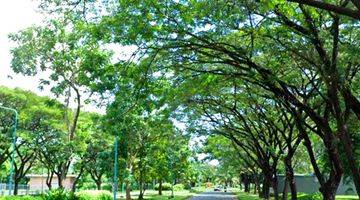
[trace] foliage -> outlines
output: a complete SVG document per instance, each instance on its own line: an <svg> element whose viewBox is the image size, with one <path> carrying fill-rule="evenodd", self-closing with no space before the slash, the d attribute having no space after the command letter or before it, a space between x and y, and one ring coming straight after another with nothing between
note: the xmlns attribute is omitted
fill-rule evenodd
<svg viewBox="0 0 360 200"><path fill-rule="evenodd" d="M318 200L322 199L322 195L320 194L307 194L303 195L299 195L298 199L301 200Z"/></svg>
<svg viewBox="0 0 360 200"><path fill-rule="evenodd" d="M112 185L110 184L106 184L102 185L101 189L103 190L110 191L112 190Z"/></svg>
<svg viewBox="0 0 360 200"><path fill-rule="evenodd" d="M84 190L75 194L74 194L70 192L59 189L58 189L47 192L45 195L39 196L10 196L0 197L0 200L111 200L112 198L110 192L106 191L88 191Z"/></svg>
<svg viewBox="0 0 360 200"><path fill-rule="evenodd" d="M162 183L162 189L165 191L173 189L172 188L172 184L165 182L166 183ZM156 184L154 188L155 190L159 190L159 184Z"/></svg>
<svg viewBox="0 0 360 200"><path fill-rule="evenodd" d="M3 197L0 197L0 200L42 200L44 199L40 196L7 196Z"/></svg>
<svg viewBox="0 0 360 200"><path fill-rule="evenodd" d="M44 195L43 198L45 200L77 200L79 199L74 193L68 192L63 189L53 189L55 190L51 190Z"/></svg>
<svg viewBox="0 0 360 200"><path fill-rule="evenodd" d="M79 200L111 200L112 198L111 193L107 191L101 191L87 190L83 190L81 191L76 193L76 196L78 196Z"/></svg>
<svg viewBox="0 0 360 200"><path fill-rule="evenodd" d="M92 190L96 189L96 184L93 182L84 182L81 187L81 189L86 190Z"/></svg>
<svg viewBox="0 0 360 200"><path fill-rule="evenodd" d="M32 76L42 73L50 74L40 81L40 86L49 85L54 96L65 98L64 105L49 107L31 99L27 103L27 96L13 94L5 89L2 98L5 104L20 109L22 122L19 141L26 141L30 149L19 146L19 156L36 153L49 172L63 179L71 168L83 176L89 175L100 189L103 177L111 177L110 172L114 170L110 164L114 161L112 142L115 134L119 139L119 160L120 182L125 183L128 199L132 183L138 183L140 191L139 199L143 199L146 183L154 181L191 183L211 181L234 182L233 177L238 176L248 185L250 179L265 198L269 198L271 184L276 199L279 199L276 177L278 173L285 173L290 184L295 172L314 173L320 184L321 192L325 199L334 199L338 185L344 176L352 178L360 195L359 145L360 89L358 56L360 35L358 20L359 3L355 1L304 2L300 1L169 1L141 0L130 4L126 1L106 2L41 0L40 9L57 17L50 17L44 26L28 28L9 36L17 44L12 50L12 69L17 73ZM9 135L12 123L8 114L1 113L0 164L8 162L9 148ZM83 97L86 93L95 94L100 98L98 104L106 106L106 116L94 116L88 113L80 114ZM205 138L204 148L195 149L196 154L204 153L207 161L215 159L219 161L219 167L204 166L192 153L189 147L191 137ZM110 59L114 53L105 48L108 44L136 48L130 59ZM76 102L75 112L68 108L72 99ZM186 130L176 127L176 122L186 123ZM27 171L16 170L20 180ZM290 188L294 199L297 195L293 183ZM31 166L28 162L17 159L16 163Z"/></svg>
<svg viewBox="0 0 360 200"><path fill-rule="evenodd" d="M185 188L184 184L175 184L173 187L174 191L181 191L185 189Z"/></svg>

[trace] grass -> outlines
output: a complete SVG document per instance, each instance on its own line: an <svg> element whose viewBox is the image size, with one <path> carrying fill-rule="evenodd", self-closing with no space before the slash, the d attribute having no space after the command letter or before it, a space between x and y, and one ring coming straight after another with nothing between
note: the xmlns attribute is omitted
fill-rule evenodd
<svg viewBox="0 0 360 200"><path fill-rule="evenodd" d="M206 189L204 188L195 188L190 190L174 191L174 198L171 199L175 200L186 200L196 194L204 191ZM149 200L168 200L171 195L171 191L163 191L163 195L158 195L158 191L154 190L146 190L145 192L144 199ZM132 199L137 199L138 197L139 191L132 191L131 193ZM123 192L122 196L126 195ZM125 199L123 198L119 199L121 200Z"/></svg>
<svg viewBox="0 0 360 200"><path fill-rule="evenodd" d="M239 200L261 200L261 198L259 198L257 194L251 194L240 191L236 191L235 193L236 193ZM336 198L336 200L355 200L359 199L358 196L354 195L337 195ZM303 194L299 194L298 197L303 196L305 195ZM289 198L290 200L290 197Z"/></svg>
<svg viewBox="0 0 360 200"><path fill-rule="evenodd" d="M239 200L241 199L242 200L259 200L262 198L259 198L257 194L251 194L243 192L236 192L237 196Z"/></svg>
<svg viewBox="0 0 360 200"><path fill-rule="evenodd" d="M352 200L359 199L358 196L354 195L337 195L336 198L338 200Z"/></svg>

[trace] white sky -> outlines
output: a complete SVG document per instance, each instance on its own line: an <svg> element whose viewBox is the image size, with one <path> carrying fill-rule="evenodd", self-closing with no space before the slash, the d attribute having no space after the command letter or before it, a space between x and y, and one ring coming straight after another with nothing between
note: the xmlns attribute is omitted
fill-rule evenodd
<svg viewBox="0 0 360 200"><path fill-rule="evenodd" d="M32 91L39 95L48 96L52 96L49 90L40 91L38 88L39 76L31 77L14 74L10 68L11 58L10 50L12 45L8 38L8 34L13 33L30 26L34 24L40 25L42 21L42 15L36 12L37 4L35 0L0 0L0 85L1 85L13 88L17 87ZM131 53L135 51L136 47L122 47L110 46L110 48L117 52L116 59L127 57L130 57ZM99 109L89 104L85 109L89 111L93 111L103 113L104 109ZM219 164L215 159L209 163L213 165ZM200 159L204 159L205 155L199 155ZM180 128L185 128L180 124L176 123ZM12 78L8 78L9 74Z"/></svg>
<svg viewBox="0 0 360 200"><path fill-rule="evenodd" d="M54 96L50 93L49 88L46 88L42 91L38 89L40 77L45 75L43 73L34 77L24 76L13 73L10 64L12 58L10 52L11 47L14 46L7 37L11 33L15 33L20 30L24 29L32 25L41 25L43 18L41 14L37 12L37 0L0 0L0 85L9 87L13 88L18 87L23 89L32 91L39 95L46 96ZM102 113L104 113L104 109L100 109L93 105L85 105L84 110ZM13 78L9 78L10 75Z"/></svg>
<svg viewBox="0 0 360 200"><path fill-rule="evenodd" d="M10 67L11 58L10 51L11 44L8 38L9 33L15 32L30 26L33 24L41 24L41 15L35 12L36 6L36 2L29 0L0 0L0 85L4 85L10 87L18 87L33 91L39 94L41 92L37 89L38 83L37 77L26 77L18 75L14 75ZM11 75L14 79L9 79L7 75Z"/></svg>

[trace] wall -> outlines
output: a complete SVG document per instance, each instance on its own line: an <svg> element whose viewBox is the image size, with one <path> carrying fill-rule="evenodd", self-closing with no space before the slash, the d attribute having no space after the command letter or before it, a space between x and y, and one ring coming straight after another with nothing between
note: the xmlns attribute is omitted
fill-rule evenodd
<svg viewBox="0 0 360 200"><path fill-rule="evenodd" d="M307 193L311 194L319 192L319 188L320 186L316 177L311 175L295 175L295 180L298 192ZM338 195L342 195L346 194L351 195L356 195L356 190L353 182L352 181L342 180L338 188L337 193ZM278 175L279 187L279 192L282 192L284 187L284 182L285 178L284 175ZM290 193L290 188L288 190Z"/></svg>
<svg viewBox="0 0 360 200"><path fill-rule="evenodd" d="M33 190L40 190L38 191L44 190L48 190L48 188L46 184L46 176L29 176L30 179L28 184L30 188L28 189ZM63 185L65 189L71 189L72 185L74 181L74 177L68 177L63 181ZM52 186L53 188L57 188L58 186L58 181L56 176L55 175L52 181Z"/></svg>

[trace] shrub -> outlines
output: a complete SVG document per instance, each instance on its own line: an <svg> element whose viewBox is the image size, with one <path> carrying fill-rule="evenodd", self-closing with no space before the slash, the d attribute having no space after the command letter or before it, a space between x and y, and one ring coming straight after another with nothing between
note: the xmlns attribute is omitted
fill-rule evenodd
<svg viewBox="0 0 360 200"><path fill-rule="evenodd" d="M75 194L71 192L67 192L62 189L53 189L55 190L51 190L46 193L43 198L45 200L78 200L78 199Z"/></svg>
<svg viewBox="0 0 360 200"><path fill-rule="evenodd" d="M319 193L315 193L317 194L306 194L298 197L298 200L320 200L322 199L322 195Z"/></svg>
<svg viewBox="0 0 360 200"><path fill-rule="evenodd" d="M188 183L184 185L184 189L189 190L193 189L192 188L190 183Z"/></svg>
<svg viewBox="0 0 360 200"><path fill-rule="evenodd" d="M101 189L102 187L102 191L103 190L111 191L112 189L112 185L110 184L106 184L102 185Z"/></svg>
<svg viewBox="0 0 360 200"><path fill-rule="evenodd" d="M97 188L97 187L95 183L91 182L85 182L81 187L81 189L88 190L98 189Z"/></svg>
<svg viewBox="0 0 360 200"><path fill-rule="evenodd" d="M172 186L170 183L163 183L162 186L162 190L166 191L167 190L171 190ZM159 190L159 184L156 184L155 186L155 190Z"/></svg>
<svg viewBox="0 0 360 200"><path fill-rule="evenodd" d="M10 196L0 197L0 200L43 200L43 198L39 196L31 196L25 195L27 196Z"/></svg>
<svg viewBox="0 0 360 200"><path fill-rule="evenodd" d="M104 191L86 190L78 192L76 194L59 189L55 189L57 190L52 190L42 196L10 196L0 197L0 200L112 200L112 196L110 192L108 191Z"/></svg>
<svg viewBox="0 0 360 200"><path fill-rule="evenodd" d="M112 194L107 194L104 193L100 194L97 200L113 200L112 196L110 195Z"/></svg>
<svg viewBox="0 0 360 200"><path fill-rule="evenodd" d="M87 190L82 190L84 191L77 192L76 195L78 196L79 200L111 200L112 198L111 193L109 191Z"/></svg>
<svg viewBox="0 0 360 200"><path fill-rule="evenodd" d="M174 191L180 191L184 190L185 187L184 184L177 184L175 185L174 186Z"/></svg>

